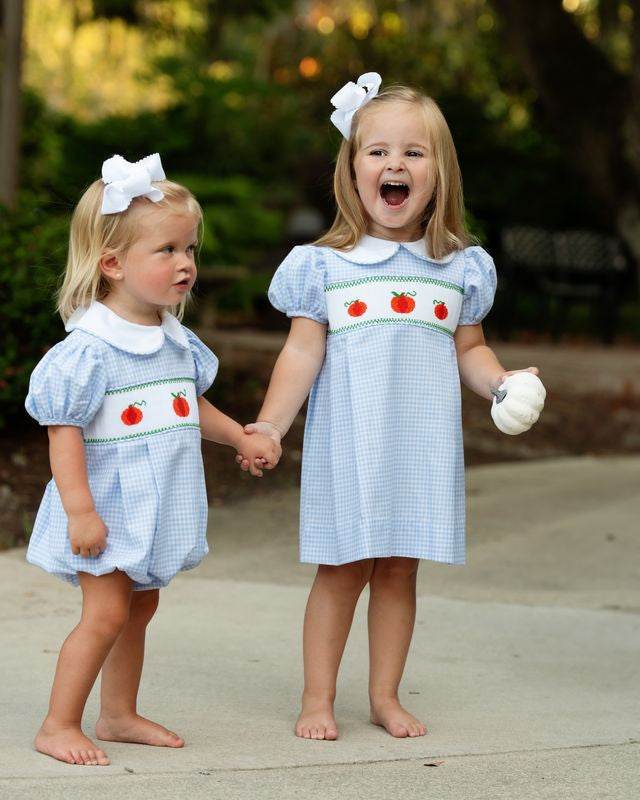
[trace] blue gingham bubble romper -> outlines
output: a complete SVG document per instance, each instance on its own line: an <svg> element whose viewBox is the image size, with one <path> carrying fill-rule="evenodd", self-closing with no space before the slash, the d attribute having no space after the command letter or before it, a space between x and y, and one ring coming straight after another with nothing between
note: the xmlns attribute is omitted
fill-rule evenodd
<svg viewBox="0 0 640 800"><path fill-rule="evenodd" d="M78 426L83 429L88 478L96 509L108 529L107 548L100 556L89 558L72 555L68 534L68 523L55 482L50 480L38 511L26 559L76 586L80 570L98 576L120 570L128 574L136 591L165 586L177 572L195 567L208 552L206 536L207 506L199 426L197 420L197 397L209 388L217 374L218 361L215 355L174 317L165 312L161 326L143 326L127 322L97 301L86 309L80 309L67 323L68 336L48 351L32 373L26 404L27 411L42 425ZM176 403L170 424L153 426L143 434L136 430L136 423L151 410L144 400L122 409L123 429L112 436L92 437L88 433L108 400L126 406L130 399L165 390L169 405ZM116 405L115 423L119 423L120 407ZM186 402L188 388L192 404Z"/></svg>
<svg viewBox="0 0 640 800"><path fill-rule="evenodd" d="M295 247L276 271L269 290L270 303L290 317L305 317L328 325L326 358L309 396L302 463L300 556L302 562L335 565L376 557L405 557L463 564L465 555L464 467L462 441L460 385L453 333L445 328L445 301L458 304L460 326L480 323L492 305L497 280L492 259L481 247L469 247L438 261L427 257L424 241L399 243L366 236L349 253L311 245ZM426 296L419 319L409 311Z"/></svg>

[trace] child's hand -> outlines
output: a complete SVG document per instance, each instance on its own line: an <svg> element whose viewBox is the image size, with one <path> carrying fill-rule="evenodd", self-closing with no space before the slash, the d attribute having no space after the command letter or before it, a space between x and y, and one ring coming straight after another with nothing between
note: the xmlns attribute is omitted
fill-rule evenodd
<svg viewBox="0 0 640 800"><path fill-rule="evenodd" d="M519 370L515 370L507 371L502 374L499 379L499 383L503 383L507 377L523 372L531 373L537 376L539 375L539 368L532 366L525 369Z"/></svg>
<svg viewBox="0 0 640 800"><path fill-rule="evenodd" d="M245 433L242 441L238 443L238 454L235 459L243 471L250 471L252 475L259 477L263 476L262 468L271 469L276 466L280 458L282 450L280 444L268 436L261 433L251 434Z"/></svg>
<svg viewBox="0 0 640 800"><path fill-rule="evenodd" d="M271 422L262 421L248 424L243 427L246 434L261 434L270 437L276 444L280 444L282 437L281 431Z"/></svg>
<svg viewBox="0 0 640 800"><path fill-rule="evenodd" d="M267 422L254 422L244 426L244 430L245 434L255 435L257 434L268 437L276 444L279 449L278 456L278 461L281 454L282 450L280 445L282 434L278 428L273 423ZM249 470L249 460L242 454L238 453L236 457L236 463L238 463L243 471ZM272 469L277 463L277 461L266 468ZM266 462L262 462L259 466L266 466Z"/></svg>
<svg viewBox="0 0 640 800"><path fill-rule="evenodd" d="M84 557L96 557L106 550L107 544L108 529L98 514L94 511L73 514L68 517L69 536L72 553Z"/></svg>

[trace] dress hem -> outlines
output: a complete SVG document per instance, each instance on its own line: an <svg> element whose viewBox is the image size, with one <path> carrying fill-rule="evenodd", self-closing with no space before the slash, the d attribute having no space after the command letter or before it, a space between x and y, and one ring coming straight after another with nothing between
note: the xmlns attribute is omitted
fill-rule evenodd
<svg viewBox="0 0 640 800"><path fill-rule="evenodd" d="M401 553L386 554L374 553L373 554L365 555L355 559L343 560L320 560L316 558L304 557L300 556L300 563L307 564L334 566L340 566L364 560L383 558L407 558L430 561L437 563L447 564L456 566L465 564L467 560L463 557L462 559L450 559L432 556L429 556Z"/></svg>

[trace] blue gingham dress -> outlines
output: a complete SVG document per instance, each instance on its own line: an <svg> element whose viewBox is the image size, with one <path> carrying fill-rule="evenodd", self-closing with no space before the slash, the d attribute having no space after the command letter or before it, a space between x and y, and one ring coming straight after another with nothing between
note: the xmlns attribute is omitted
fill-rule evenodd
<svg viewBox="0 0 640 800"><path fill-rule="evenodd" d="M208 552L206 537L207 506L199 427L195 424L113 443L85 444L87 474L96 509L108 528L107 549L100 555L90 559L72 554L68 536L68 522L54 480L49 481L40 505L28 547L27 560L77 586L79 570L98 576L120 570L128 573L137 591L165 586L178 571L194 568ZM87 426L97 414L108 391L154 384L160 379L193 379L198 397L213 383L218 367L217 358L197 337L166 312L161 326L141 326L124 321L101 303L95 303L79 312L67 323L68 336L48 351L33 372L25 408L42 425Z"/></svg>
<svg viewBox="0 0 640 800"><path fill-rule="evenodd" d="M434 327L410 324L399 314L397 320L328 332L325 361L311 391L307 411L302 468L300 555L302 562L337 565L368 558L396 556L463 564L465 553L464 471L461 422L460 382L453 336ZM496 284L494 262L481 247L469 247L439 261L427 257L424 242L398 243L365 236L353 251L343 252L311 245L295 247L279 267L269 288L270 303L290 317L305 317L327 324L327 290L338 284L400 276L457 287L461 296L460 325L479 324L492 305ZM354 301L360 289L353 288Z"/></svg>

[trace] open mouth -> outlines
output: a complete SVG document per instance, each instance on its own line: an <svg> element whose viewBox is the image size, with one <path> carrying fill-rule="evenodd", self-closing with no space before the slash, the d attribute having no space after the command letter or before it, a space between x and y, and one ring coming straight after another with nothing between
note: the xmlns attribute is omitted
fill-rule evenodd
<svg viewBox="0 0 640 800"><path fill-rule="evenodd" d="M380 194L385 204L391 207L401 207L407 199L410 191L408 186L404 183L400 182L385 182L380 189Z"/></svg>

